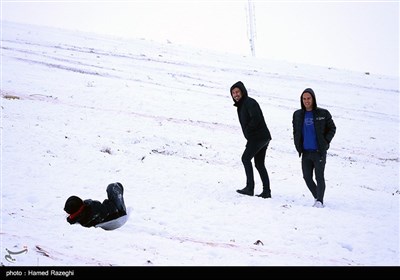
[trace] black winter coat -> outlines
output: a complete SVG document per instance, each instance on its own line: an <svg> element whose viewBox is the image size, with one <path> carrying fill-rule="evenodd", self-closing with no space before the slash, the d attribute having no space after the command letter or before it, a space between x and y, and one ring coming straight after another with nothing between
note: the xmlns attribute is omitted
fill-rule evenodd
<svg viewBox="0 0 400 280"><path fill-rule="evenodd" d="M231 92L232 94L232 89L236 87L240 89L243 95L239 102L235 102L234 106L236 106L239 120L244 136L249 142L269 142L272 138L270 132L267 126L261 109L257 101L252 98L248 97L247 89L245 87L243 83L239 81L231 87Z"/></svg>
<svg viewBox="0 0 400 280"><path fill-rule="evenodd" d="M70 215L66 220L71 224L78 223L85 227L91 227L101 223L115 219L122 216L117 207L110 200L106 199L102 203L96 200L87 199L83 201L84 203L83 208L79 212L74 215Z"/></svg>
<svg viewBox="0 0 400 280"><path fill-rule="evenodd" d="M306 92L308 92L313 96L314 102L314 106L313 110L314 116L314 124L316 132L318 148L318 151L322 153L326 152L329 148L331 142L336 132L336 127L331 115L329 111L325 109L317 107L316 99L314 92L310 89ZM302 108L294 112L292 124L293 124L293 129L294 143L300 157L303 152L303 124L306 111L302 101L302 95L300 99Z"/></svg>

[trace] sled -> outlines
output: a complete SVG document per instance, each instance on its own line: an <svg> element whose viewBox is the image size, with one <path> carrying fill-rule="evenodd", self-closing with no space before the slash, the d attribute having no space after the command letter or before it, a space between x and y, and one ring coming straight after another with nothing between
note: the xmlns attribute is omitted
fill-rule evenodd
<svg viewBox="0 0 400 280"><path fill-rule="evenodd" d="M127 214L116 219L105 222L95 225L96 228L101 228L105 230L114 230L119 228L125 224L129 218L131 210L131 208L127 208Z"/></svg>

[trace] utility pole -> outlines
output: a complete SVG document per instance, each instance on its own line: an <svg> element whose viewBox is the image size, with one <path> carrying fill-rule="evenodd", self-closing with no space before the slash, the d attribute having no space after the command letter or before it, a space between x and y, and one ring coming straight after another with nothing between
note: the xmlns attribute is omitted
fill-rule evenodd
<svg viewBox="0 0 400 280"><path fill-rule="evenodd" d="M255 15L255 11L254 2L253 4L252 0L248 0L247 15L247 33L250 45L251 52L253 57L255 56L255 44L256 34Z"/></svg>

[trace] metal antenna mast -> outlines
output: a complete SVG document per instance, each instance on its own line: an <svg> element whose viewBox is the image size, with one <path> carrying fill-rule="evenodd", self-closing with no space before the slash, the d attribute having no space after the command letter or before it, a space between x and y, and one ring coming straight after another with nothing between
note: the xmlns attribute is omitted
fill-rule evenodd
<svg viewBox="0 0 400 280"><path fill-rule="evenodd" d="M254 3L251 1L253 0L248 0L247 15L247 33L250 45L252 56L255 56L255 44L256 34L255 15L255 10Z"/></svg>

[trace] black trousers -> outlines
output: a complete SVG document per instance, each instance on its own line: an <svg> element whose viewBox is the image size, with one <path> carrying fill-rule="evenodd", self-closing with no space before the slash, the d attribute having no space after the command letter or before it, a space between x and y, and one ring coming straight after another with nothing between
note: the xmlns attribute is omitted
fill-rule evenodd
<svg viewBox="0 0 400 280"><path fill-rule="evenodd" d="M110 202L111 202L115 205L118 210L120 214L126 214L126 208L123 197L123 188L122 184L117 182L118 183L113 183L109 184L106 191L107 191L108 198Z"/></svg>
<svg viewBox="0 0 400 280"><path fill-rule="evenodd" d="M263 184L263 191L270 191L270 183L268 173L264 164L266 152L269 142L256 142L254 143L249 141L247 144L242 156L242 163L243 163L246 175L246 187L254 189L254 176L252 164L251 160L254 159L255 166L260 176L261 180Z"/></svg>
<svg viewBox="0 0 400 280"><path fill-rule="evenodd" d="M309 190L310 190L314 198L323 203L323 201L325 190L325 182L324 173L326 162L326 152L321 153L319 152L310 152L304 151L302 157L302 167L303 177ZM315 171L315 175L316 183L313 179L313 174Z"/></svg>

